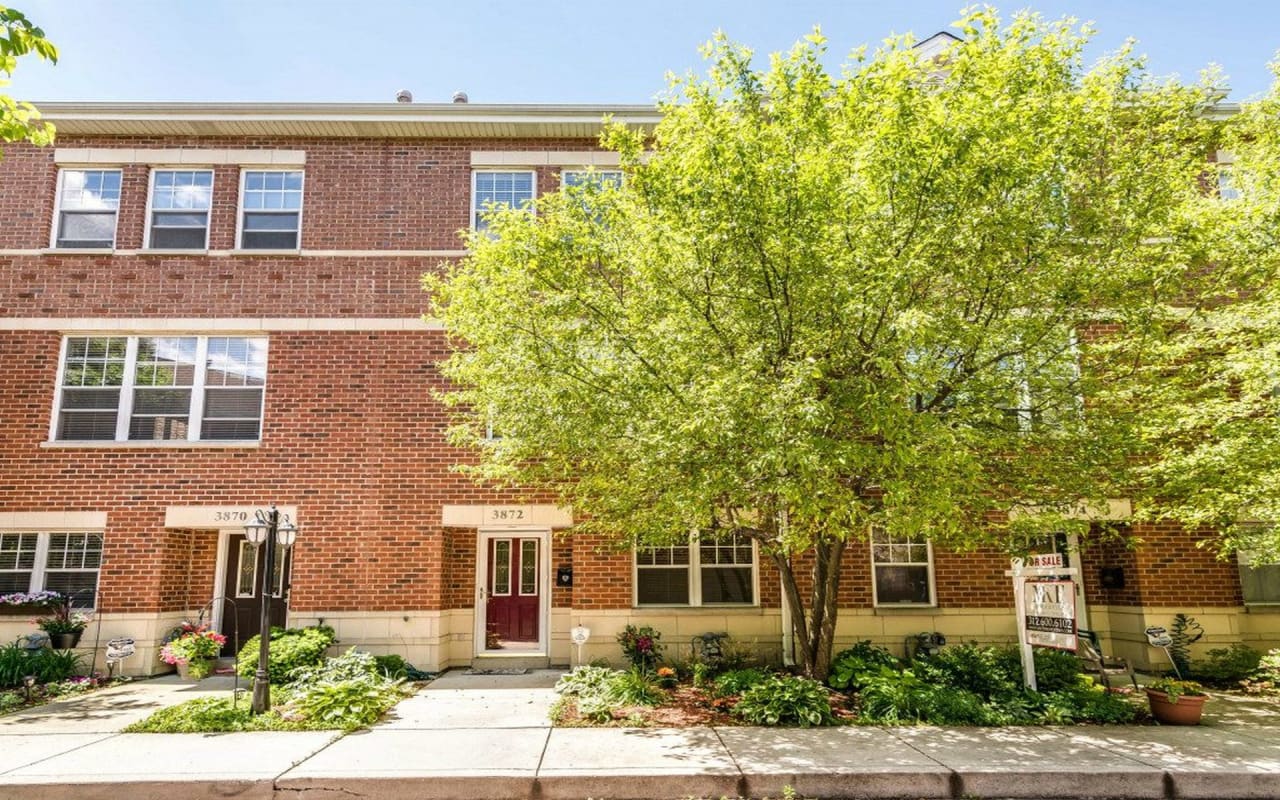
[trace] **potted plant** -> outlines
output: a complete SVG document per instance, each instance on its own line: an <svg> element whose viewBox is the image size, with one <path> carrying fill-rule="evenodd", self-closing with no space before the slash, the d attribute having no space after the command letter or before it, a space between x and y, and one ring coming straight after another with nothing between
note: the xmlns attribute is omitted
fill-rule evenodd
<svg viewBox="0 0 1280 800"><path fill-rule="evenodd" d="M162 648L160 656L163 662L176 666L180 677L201 680L212 672L213 663L226 641L226 636L210 629L206 624L193 625L184 621L177 631L177 635Z"/></svg>
<svg viewBox="0 0 1280 800"><path fill-rule="evenodd" d="M1204 704L1208 698L1202 686L1194 681L1165 677L1150 682L1144 687L1149 701L1152 716L1161 723L1175 725L1195 725L1200 723Z"/></svg>
<svg viewBox="0 0 1280 800"><path fill-rule="evenodd" d="M17 592L0 594L0 616L28 616L35 610L45 608L63 598L59 592L41 590L37 592Z"/></svg>
<svg viewBox="0 0 1280 800"><path fill-rule="evenodd" d="M55 598L51 598L48 603L50 614L35 621L37 626L49 636L51 646L55 649L64 650L76 647L90 618L87 614L73 610L70 597L59 595Z"/></svg>

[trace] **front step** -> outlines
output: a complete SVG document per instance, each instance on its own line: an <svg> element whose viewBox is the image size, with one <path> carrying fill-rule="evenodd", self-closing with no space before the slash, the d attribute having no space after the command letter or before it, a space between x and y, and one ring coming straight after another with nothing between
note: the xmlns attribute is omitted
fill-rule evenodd
<svg viewBox="0 0 1280 800"><path fill-rule="evenodd" d="M527 655L504 655L480 655L474 656L471 665L472 669L479 670L536 670L547 669L551 666L549 656Z"/></svg>

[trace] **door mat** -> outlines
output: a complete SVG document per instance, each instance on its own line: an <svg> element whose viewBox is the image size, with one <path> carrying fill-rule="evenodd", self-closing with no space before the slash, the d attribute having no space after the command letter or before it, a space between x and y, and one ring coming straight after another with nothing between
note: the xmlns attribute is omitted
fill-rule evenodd
<svg viewBox="0 0 1280 800"><path fill-rule="evenodd" d="M529 670L524 668L500 669L479 669L471 668L462 673L465 675L496 675L500 676L507 675L524 675L529 673Z"/></svg>

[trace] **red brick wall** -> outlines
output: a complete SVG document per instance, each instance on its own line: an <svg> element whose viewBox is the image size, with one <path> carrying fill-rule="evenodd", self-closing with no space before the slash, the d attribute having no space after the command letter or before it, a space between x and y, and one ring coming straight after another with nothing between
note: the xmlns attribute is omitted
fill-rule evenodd
<svg viewBox="0 0 1280 800"><path fill-rule="evenodd" d="M273 333L262 446L246 448L47 447L59 333L4 333L0 338L6 380L0 382L0 510L106 510L109 514L101 605L108 610L160 610L202 604L212 590L216 537L208 531L165 531L163 510L170 505L282 503L299 505L303 529L295 555L292 601L297 610L400 610L468 607L473 604L475 532L440 528L441 505L515 501L516 496L480 490L449 466L468 457L444 443L445 412L429 395L444 386L435 366L447 353L440 333ZM441 261L433 257L362 257L85 255L0 255L0 317L417 317L426 305L418 277ZM301 243L310 250L456 250L462 246L457 232L470 224L472 150L588 150L591 140L62 138L60 147L289 149L307 151ZM1234 605L1240 601L1235 569L1194 548L1193 537L1170 527L1137 531L1148 541L1140 552L1100 547L1086 554L1085 580L1093 603ZM52 150L11 144L0 162L0 249L40 249L49 245L57 174ZM597 537L556 535L551 565L573 565L575 586L552 592L556 607L625 608L631 605L632 556ZM1008 606L1011 602L1004 557L992 552L958 554L936 551L937 600L942 607ZM143 246L148 166L126 165L116 243L123 250ZM210 248L233 249L239 167L216 167ZM865 542L852 542L846 554L839 601L844 608L871 606L870 563ZM1129 584L1122 592L1104 593L1097 584L1097 566L1124 564ZM764 557L760 577L762 604L779 605L778 575ZM539 192L558 186L557 168L539 168Z"/></svg>
<svg viewBox="0 0 1280 800"><path fill-rule="evenodd" d="M426 250L457 249L462 245L457 232L470 226L472 151L579 151L599 149L594 140L558 139L358 139L83 137L59 137L59 148L162 148L306 150L302 246L309 249L365 250L370 249ZM53 149L9 144L0 165L0 248L39 248L49 246L57 175ZM123 165L121 205L117 229L118 249L142 248L149 164ZM231 249L234 245L240 166L215 166L210 249ZM559 188L558 166L537 168L538 194Z"/></svg>
<svg viewBox="0 0 1280 800"><path fill-rule="evenodd" d="M259 447L47 447L60 334L43 332L11 332L0 336L0 363L13 366L0 388L0 511L95 510L108 512L101 607L110 611L171 610L206 601L212 592L211 533L192 534L163 528L166 507L188 505L297 504L302 528L294 555L292 606L298 610L356 610L431 609L446 607L445 581L471 583L447 572L440 508L446 504L513 502L514 495L482 490L450 468L466 456L445 444L446 414L429 393L444 386L434 365L444 356L446 344L442 333L279 333L271 335L263 437ZM465 574L474 562L453 560Z"/></svg>

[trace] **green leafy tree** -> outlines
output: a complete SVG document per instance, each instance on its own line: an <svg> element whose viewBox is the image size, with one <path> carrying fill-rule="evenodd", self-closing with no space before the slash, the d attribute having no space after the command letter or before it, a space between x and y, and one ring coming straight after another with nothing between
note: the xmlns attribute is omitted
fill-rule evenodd
<svg viewBox="0 0 1280 800"><path fill-rule="evenodd" d="M43 30L35 26L19 10L0 5L0 88L7 86L20 57L33 53L55 64L57 60L57 48L46 39ZM0 142L26 141L41 146L51 144L55 132L52 123L42 122L38 111L28 102L16 100L6 94L0 94Z"/></svg>
<svg viewBox="0 0 1280 800"><path fill-rule="evenodd" d="M1024 13L1003 24L992 10L979 10L959 22L965 39L936 60L925 60L907 38L891 39L874 52L856 51L838 77L824 69L825 43L817 32L757 70L751 52L718 36L706 46L707 75L676 78L651 134L610 125L602 142L622 155L623 185L586 185L540 198L535 214L495 210L488 233L471 236L469 257L425 281L433 310L460 345L445 365L459 419L457 441L478 447L478 478L556 492L587 529L639 546L732 535L751 537L780 575L805 672L825 679L835 630L840 568L849 547L879 527L953 546L1025 547L1029 536L1076 525L1074 509L1123 494L1138 441L1132 413L1082 414L1111 372L1089 369L1099 332L1142 322L1197 283L1206 219L1199 185L1217 126L1204 112L1216 96L1211 86L1154 82L1127 47L1087 68L1081 60L1089 29ZM487 423L502 437L485 440Z"/></svg>
<svg viewBox="0 0 1280 800"><path fill-rule="evenodd" d="M1103 400L1145 410L1138 432L1147 451L1157 454L1139 472L1135 486L1145 501L1137 511L1141 518L1173 521L1217 535L1203 539L1227 559L1238 550L1251 550L1254 563L1280 562L1280 202L1280 65L1271 65L1279 78L1265 98L1247 105L1226 124L1220 155L1232 158L1223 169L1224 196L1206 205L1206 228L1215 234L1205 239L1201 261L1215 266L1202 278L1197 300L1158 310L1137 335L1112 341L1111 362L1132 365L1133 375L1115 383Z"/></svg>

